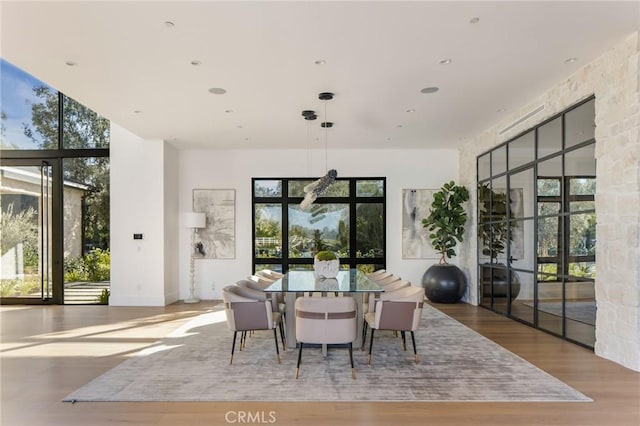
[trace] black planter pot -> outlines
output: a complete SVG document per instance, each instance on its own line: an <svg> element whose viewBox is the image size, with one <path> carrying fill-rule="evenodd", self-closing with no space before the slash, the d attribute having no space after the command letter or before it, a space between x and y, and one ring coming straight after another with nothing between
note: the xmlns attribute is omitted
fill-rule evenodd
<svg viewBox="0 0 640 426"><path fill-rule="evenodd" d="M422 285L425 289L426 296L431 301L437 303L457 303L464 294L467 285L465 275L456 265L448 264L438 264L430 266L422 277Z"/></svg>
<svg viewBox="0 0 640 426"><path fill-rule="evenodd" d="M490 263L485 265L481 265L481 279L483 295L484 298L489 298L492 296L495 298L506 298L507 296L509 287L508 283L507 268L502 264L495 264L492 268ZM516 299L519 294L521 286L520 284L519 277L515 271L511 271L511 283L510 292L511 300ZM496 268L495 265L505 268Z"/></svg>

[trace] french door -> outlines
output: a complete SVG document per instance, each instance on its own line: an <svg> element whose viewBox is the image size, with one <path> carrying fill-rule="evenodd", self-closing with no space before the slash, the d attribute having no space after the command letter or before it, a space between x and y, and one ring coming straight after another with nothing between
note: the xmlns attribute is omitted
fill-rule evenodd
<svg viewBox="0 0 640 426"><path fill-rule="evenodd" d="M1 232L0 303L40 304L47 303L62 303L63 297L61 280L54 279L54 274L60 274L61 265L54 241L59 241L60 227L54 225L62 220L57 195L58 187L55 183L60 179L59 159L3 159L0 165L0 234Z"/></svg>

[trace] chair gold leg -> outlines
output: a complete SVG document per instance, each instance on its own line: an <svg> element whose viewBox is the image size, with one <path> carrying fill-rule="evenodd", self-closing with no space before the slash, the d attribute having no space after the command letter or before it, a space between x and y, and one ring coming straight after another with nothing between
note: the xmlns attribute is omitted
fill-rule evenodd
<svg viewBox="0 0 640 426"><path fill-rule="evenodd" d="M369 353L368 358L368 363L370 366L371 362L371 356Z"/></svg>
<svg viewBox="0 0 640 426"><path fill-rule="evenodd" d="M355 369L352 368L352 379L356 379L355 373Z"/></svg>
<svg viewBox="0 0 640 426"><path fill-rule="evenodd" d="M295 379L298 379L299 368L296 368L295 371Z"/></svg>
<svg viewBox="0 0 640 426"><path fill-rule="evenodd" d="M418 364L419 363L419 359L417 353L415 356L415 364Z"/></svg>
<svg viewBox="0 0 640 426"><path fill-rule="evenodd" d="M277 361L280 365L281 361L280 356L281 355L277 354Z"/></svg>
<svg viewBox="0 0 640 426"><path fill-rule="evenodd" d="M230 358L230 363L228 364L232 365L233 359L233 353Z"/></svg>

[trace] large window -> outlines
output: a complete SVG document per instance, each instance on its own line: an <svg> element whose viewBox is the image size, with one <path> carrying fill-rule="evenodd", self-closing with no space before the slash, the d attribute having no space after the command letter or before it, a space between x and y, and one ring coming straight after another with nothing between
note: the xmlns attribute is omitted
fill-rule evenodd
<svg viewBox="0 0 640 426"><path fill-rule="evenodd" d="M109 156L110 122L92 110L52 88L0 58L1 105L0 160L0 208L2 212L2 235L13 235L12 240L3 241L2 253L3 265L0 287L1 303L104 303L109 286L110 266L109 239Z"/></svg>
<svg viewBox="0 0 640 426"><path fill-rule="evenodd" d="M596 179L594 127L595 117L595 99L591 98L536 127L478 157L477 165L478 175L479 284L481 305L536 327L589 347L595 344L595 318L596 310L594 284L595 276L596 219L595 202Z"/></svg>
<svg viewBox="0 0 640 426"><path fill-rule="evenodd" d="M304 187L314 180L299 178L253 178L253 259L254 271L266 268L281 271L311 268L315 253L322 250L330 250L338 253L343 268L359 268L367 273L386 266L385 239L386 178L360 178L338 179L307 209L301 209L300 204L304 196Z"/></svg>

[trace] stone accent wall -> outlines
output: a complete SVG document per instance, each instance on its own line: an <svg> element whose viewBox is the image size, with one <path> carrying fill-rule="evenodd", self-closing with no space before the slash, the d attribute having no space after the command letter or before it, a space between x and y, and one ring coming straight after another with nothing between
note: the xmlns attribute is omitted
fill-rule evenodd
<svg viewBox="0 0 640 426"><path fill-rule="evenodd" d="M595 93L597 182L596 199L597 226L596 279L595 287L597 308L595 353L640 372L640 63L639 34L636 32L604 54L499 123L465 144L460 151L459 183L472 188L476 188L476 156L530 128ZM459 253L460 265L467 275L471 284L477 283L477 232L476 221L477 199L475 191L471 191L470 214L464 243ZM541 105L546 106L543 111L501 135L497 131ZM478 304L477 290L473 289L464 297L469 303Z"/></svg>

